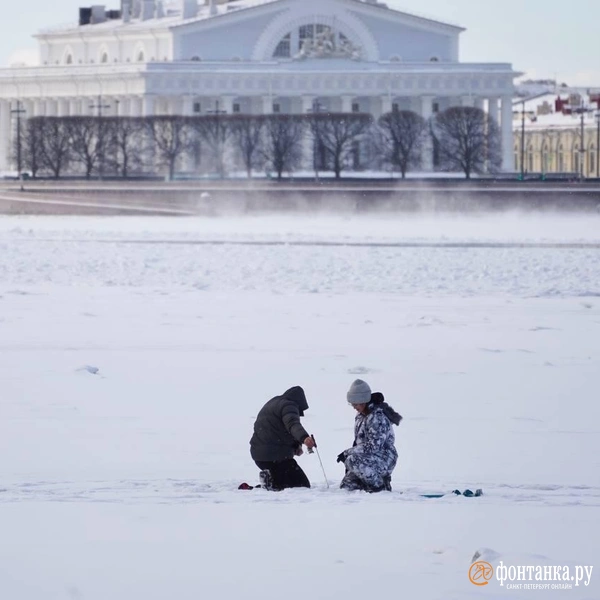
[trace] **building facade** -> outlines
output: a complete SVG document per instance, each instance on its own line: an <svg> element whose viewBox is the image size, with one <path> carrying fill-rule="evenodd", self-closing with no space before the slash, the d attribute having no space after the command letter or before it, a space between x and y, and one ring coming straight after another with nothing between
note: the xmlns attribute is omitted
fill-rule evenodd
<svg viewBox="0 0 600 600"><path fill-rule="evenodd" d="M514 123L514 167L516 171L532 176L544 176L548 174L562 174L567 176L583 178L600 178L600 91L568 89L569 88L542 94L515 102L513 115Z"/></svg>
<svg viewBox="0 0 600 600"><path fill-rule="evenodd" d="M40 66L0 69L0 172L15 165L10 151L17 108L21 117L96 114L100 105L104 114L135 116L166 114L198 115L216 112L261 114L277 112L300 113L311 111L317 102L320 109L338 112L367 112L377 117L395 108L412 110L427 118L451 106L476 106L488 111L501 127L504 170L513 170L513 100L515 71L509 63L460 63L459 54L460 27L395 10L372 0L209 0L199 5L197 0L179 0L171 5L160 0L122 0L121 10L107 10L102 5L80 10L78 23L37 33ZM433 170L432 146L427 147L423 159L423 170Z"/></svg>

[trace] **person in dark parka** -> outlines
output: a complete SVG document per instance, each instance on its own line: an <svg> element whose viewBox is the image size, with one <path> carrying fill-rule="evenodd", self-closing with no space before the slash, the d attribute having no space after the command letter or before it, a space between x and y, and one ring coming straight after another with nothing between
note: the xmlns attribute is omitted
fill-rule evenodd
<svg viewBox="0 0 600 600"><path fill-rule="evenodd" d="M308 408L308 405L304 391L299 385L289 389L280 396L276 396L267 402L258 413L254 426L254 433L250 441L251 457L261 471L260 476L261 484L268 489L280 491L287 488L300 487L310 487L310 483L306 475L293 458L303 453L302 444L311 450L314 446L314 441L301 424L300 419Z"/></svg>

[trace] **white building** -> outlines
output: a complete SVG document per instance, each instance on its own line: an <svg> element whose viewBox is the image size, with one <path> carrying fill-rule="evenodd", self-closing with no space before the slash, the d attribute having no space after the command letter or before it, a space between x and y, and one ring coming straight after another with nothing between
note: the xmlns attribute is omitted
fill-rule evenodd
<svg viewBox="0 0 600 600"><path fill-rule="evenodd" d="M17 105L25 109L25 116L93 114L100 97L106 115L199 114L215 111L262 113L279 112L307 112L317 101L322 109L344 112L359 111L380 115L396 107L414 110L426 118L450 106L465 105L486 108L502 127L504 169L513 170L512 104L515 72L510 64L464 63L459 62L459 37L463 29L457 26L397 11L371 0L208 0L200 7L196 0L179 0L172 4L157 0L122 0L121 11L107 11L103 5L81 10L79 23L38 32L39 66L0 69L0 171L10 167L10 140ZM425 170L433 168L431 148L424 157Z"/></svg>

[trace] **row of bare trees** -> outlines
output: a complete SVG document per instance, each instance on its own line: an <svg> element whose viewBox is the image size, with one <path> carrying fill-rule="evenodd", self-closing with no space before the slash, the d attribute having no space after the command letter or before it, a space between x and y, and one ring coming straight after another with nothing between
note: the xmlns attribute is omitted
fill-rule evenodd
<svg viewBox="0 0 600 600"><path fill-rule="evenodd" d="M19 138L15 140L15 154L19 143L23 166L34 177L43 175L58 178L65 175L127 177L165 172L171 180L178 173L212 173L224 178L231 170L244 170L249 178L256 171L273 173L279 178L300 168L304 160L311 157L313 171L333 171L338 179L344 170L371 168L399 171L404 178L410 170L421 168L424 152L432 153L437 170L463 171L468 179L473 173L496 170L500 163L500 137L496 123L478 108L455 106L427 121L412 111L393 111L374 121L371 115L360 113L333 113L253 115L212 115L189 117L170 115L134 118L81 116L65 117L36 117L28 119Z"/></svg>

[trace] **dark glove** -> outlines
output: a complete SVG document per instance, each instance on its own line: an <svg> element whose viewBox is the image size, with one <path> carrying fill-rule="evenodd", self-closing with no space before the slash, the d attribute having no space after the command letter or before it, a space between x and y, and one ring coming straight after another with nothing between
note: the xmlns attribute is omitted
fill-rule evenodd
<svg viewBox="0 0 600 600"><path fill-rule="evenodd" d="M346 451L344 451L337 456L336 462L339 463L345 463L346 457Z"/></svg>

